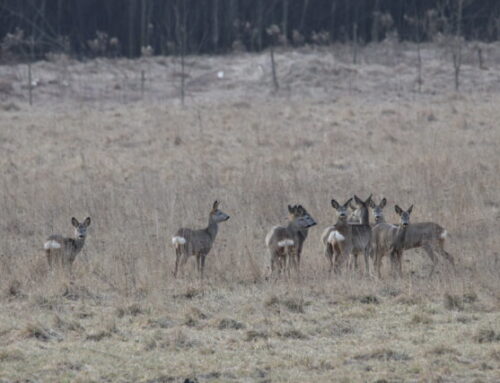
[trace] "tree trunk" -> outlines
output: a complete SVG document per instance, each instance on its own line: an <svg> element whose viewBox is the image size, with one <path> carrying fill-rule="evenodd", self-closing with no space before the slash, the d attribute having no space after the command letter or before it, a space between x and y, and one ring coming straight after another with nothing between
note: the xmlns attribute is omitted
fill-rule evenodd
<svg viewBox="0 0 500 383"><path fill-rule="evenodd" d="M128 55L130 58L134 57L135 53L135 30L134 26L136 7L136 0L129 0L129 7L128 11L129 15L128 26Z"/></svg>
<svg viewBox="0 0 500 383"><path fill-rule="evenodd" d="M283 43L284 43L285 48L287 46L288 42L288 10L289 4L288 0L283 0L282 19L282 32L284 39Z"/></svg>
<svg viewBox="0 0 500 383"><path fill-rule="evenodd" d="M218 11L219 13L218 4L218 0L213 0L212 13L212 45L215 53L218 49L219 37L219 22Z"/></svg>

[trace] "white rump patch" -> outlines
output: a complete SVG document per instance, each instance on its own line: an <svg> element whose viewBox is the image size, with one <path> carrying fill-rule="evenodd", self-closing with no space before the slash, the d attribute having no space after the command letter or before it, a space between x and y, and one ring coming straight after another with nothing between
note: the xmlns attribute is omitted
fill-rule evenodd
<svg viewBox="0 0 500 383"><path fill-rule="evenodd" d="M328 243L340 242L345 240L345 237L339 232L335 230L330 233L328 237Z"/></svg>
<svg viewBox="0 0 500 383"><path fill-rule="evenodd" d="M177 247L177 245L183 245L187 242L185 238L180 236L174 236L172 239L172 244Z"/></svg>
<svg viewBox="0 0 500 383"><path fill-rule="evenodd" d="M443 239L446 238L448 234L446 230L445 230L441 233L440 237Z"/></svg>
<svg viewBox="0 0 500 383"><path fill-rule="evenodd" d="M48 250L51 249L57 249L61 248L61 244L58 242L54 240L48 240L44 245L44 249Z"/></svg>
<svg viewBox="0 0 500 383"><path fill-rule="evenodd" d="M291 239L286 239L281 241L280 241L276 244L280 247L294 246L294 241Z"/></svg>
<svg viewBox="0 0 500 383"><path fill-rule="evenodd" d="M277 228L281 227L279 226L274 226L268 233L266 236L265 240L266 246L269 246L271 239L273 236Z"/></svg>

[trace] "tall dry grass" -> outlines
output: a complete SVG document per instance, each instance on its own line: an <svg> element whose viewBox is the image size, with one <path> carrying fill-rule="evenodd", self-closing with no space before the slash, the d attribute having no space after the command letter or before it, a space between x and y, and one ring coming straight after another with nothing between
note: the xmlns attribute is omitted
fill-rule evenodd
<svg viewBox="0 0 500 383"><path fill-rule="evenodd" d="M3 234L0 244L0 380L15 381L182 381L189 376L204 381L446 381L497 381L499 287L499 237L496 225L500 217L498 102L494 68L483 73L464 63L463 95L448 94L451 75L433 47L424 47L424 92L412 93L415 73L411 48L384 44L361 52L362 65L350 66L346 47L335 47L333 51L276 52L283 92L270 99L266 92L266 55L207 58L190 67L188 108L182 110L168 97L176 97L171 81L169 60L68 62L60 75L57 62L34 64L34 73L42 73L41 86L34 91L35 108L21 106L22 92L14 108L0 107L0 230ZM336 221L329 199L345 200L353 194L388 198L387 221L396 222L393 205L415 205L411 221L435 220L449 231L447 248L457 261L456 276L442 258L435 276L429 280L430 262L421 250L406 251L402 280L389 278L386 266L382 281L352 273L329 277L320 238L323 228ZM304 247L301 277L269 279L269 258L263 239L271 226L287 222L286 204L302 203L320 224L311 230ZM169 241L178 226L203 227L215 198L232 218L221 225L213 250L208 255L205 281L199 281L191 259L181 278L173 279L174 252ZM49 271L42 247L46 237L52 233L72 234L71 217L93 217L86 244L74 263L73 276ZM120 105L115 101L135 99L125 79L144 64L159 77L147 87L148 102ZM216 83L209 73L224 68L226 81ZM19 77L20 68L0 68ZM62 93L55 92L64 80L69 83ZM82 99L93 98L96 103L81 103ZM44 82L45 76L61 82Z"/></svg>
<svg viewBox="0 0 500 383"><path fill-rule="evenodd" d="M231 104L206 105L184 110L151 106L116 107L104 112L85 108L55 116L42 110L3 115L6 154L0 206L4 233L0 266L4 291L17 282L26 293L42 294L62 282L47 271L42 246L45 237L56 232L71 234L70 218L91 215L92 223L85 247L75 262L75 281L95 293L110 292L123 296L139 294L154 296L180 285L172 278L173 252L169 244L171 235L179 226L204 227L213 199L222 199L222 207L232 218L222 224L214 247L207 260L207 284L264 283L269 273L269 260L263 239L267 230L273 225L285 222L287 203L302 203L320 224L311 230L304 251L302 280L317 284L332 283L325 271L326 260L319 239L322 229L336 220L329 203L331 197L343 201L354 193L363 197L372 192L377 200L384 195L390 201L386 210L389 221L396 221L392 205L415 206L412 221L437 221L449 231L448 249L457 259L458 275L450 279L446 262L440 258L440 276L429 282L425 277L430 264L423 252L409 251L405 254L405 278L420 290L435 292L436 285L445 289L464 288L473 285L492 292L498 288L498 237L495 225L498 219L498 177L499 159L496 151L500 136L495 124L497 117L495 98L489 101L464 96L443 98L431 105L423 99L410 104L375 103L363 104L349 98L331 105L312 102L290 103L279 99L270 104L257 103L236 107ZM188 264L182 280L197 284L193 264ZM358 277L346 276L339 279L353 288L360 283ZM364 281L368 289L382 282Z"/></svg>

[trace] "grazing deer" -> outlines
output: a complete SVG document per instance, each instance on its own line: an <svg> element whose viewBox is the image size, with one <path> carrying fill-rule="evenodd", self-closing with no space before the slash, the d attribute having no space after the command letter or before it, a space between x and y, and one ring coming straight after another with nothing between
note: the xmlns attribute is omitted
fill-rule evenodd
<svg viewBox="0 0 500 383"><path fill-rule="evenodd" d="M73 217L71 223L75 229L75 233L74 238L64 237L60 235L50 235L44 245L45 251L50 269L56 266L62 266L70 271L73 263L77 255L82 249L84 245L87 233L87 229L91 222L90 216L86 218L83 223L79 223L77 219Z"/></svg>
<svg viewBox="0 0 500 383"><path fill-rule="evenodd" d="M299 272L300 261L300 257L304 241L305 241L309 227L316 225L315 221L301 204L292 206L288 205L289 217L289 224L286 226L276 226L271 229L266 236L265 241L270 253L271 261L271 272L273 275L276 269L281 272L286 266L288 273L292 264Z"/></svg>
<svg viewBox="0 0 500 383"><path fill-rule="evenodd" d="M348 216L347 216L349 205L353 198L351 198L342 205L341 205L334 199L331 200L331 205L337 212L337 221L334 226L331 226L325 229L322 235L321 240L325 246L325 255L330 263L329 272L330 274L333 269L335 273L340 273L340 268L343 262L348 258L351 253L353 248L352 235L353 226L348 223Z"/></svg>
<svg viewBox="0 0 500 383"><path fill-rule="evenodd" d="M375 250L375 265L379 279L381 275L380 270L382 257L389 252L391 256L391 265L396 268L400 277L402 276L402 259L403 251L421 247L426 253L432 261L432 267L429 277L433 275L436 266L438 261L434 251L436 251L450 262L455 269L454 257L444 250L444 243L447 236L447 231L435 222L426 222L410 224L410 215L412 211L413 205L405 212L399 206L395 205L395 211L400 216L401 222L399 226L383 223L377 224L372 231L373 238L372 243Z"/></svg>
<svg viewBox="0 0 500 383"><path fill-rule="evenodd" d="M218 232L218 223L226 221L230 218L227 214L218 209L219 202L215 201L209 215L209 219L208 226L204 229L195 230L187 228L180 228L172 239L172 243L176 252L176 260L175 265L174 276L176 278L179 266L183 266L186 262L189 256L196 256L197 269L203 279L205 259L211 248Z"/></svg>

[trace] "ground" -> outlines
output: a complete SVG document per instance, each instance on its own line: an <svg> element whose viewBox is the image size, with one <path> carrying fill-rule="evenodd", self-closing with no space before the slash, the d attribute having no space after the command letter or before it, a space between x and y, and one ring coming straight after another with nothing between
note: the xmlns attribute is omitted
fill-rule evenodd
<svg viewBox="0 0 500 383"><path fill-rule="evenodd" d="M151 58L136 60L99 59L81 62L57 55L33 65L33 106L28 105L26 64L0 66L0 201L2 242L0 250L0 382L183 382L186 377L201 382L236 381L261 382L350 381L408 382L500 382L500 265L498 223L500 218L499 175L500 68L495 67L500 53L498 44L484 45L485 67L478 68L473 43L465 46L460 92L454 90L451 59L445 45L422 45L422 85L418 87L415 45L388 42L364 47L354 65L348 45L277 52L279 90L273 90L268 53L189 57L185 106L179 100L179 62L174 58ZM394 203L406 208L413 204L412 222L436 221L450 232L446 246L457 262L456 272L441 258L435 276L429 278L430 261L421 250L405 252L402 279L391 278L385 258L382 280L346 269L341 276L329 275L320 238L323 229L336 221L330 200L344 201L355 193L364 199L372 192L376 201L387 197L386 218L395 223ZM302 203L317 221L305 243L300 276L270 278L269 257L263 240L270 227L287 222L287 204ZM207 259L206 280L199 281L191 261L177 280L172 277L174 253L169 240L179 226L204 227L215 198L232 219L221 224L214 246ZM71 235L70 217L93 217L84 249L77 257L72 276L48 269L42 245L47 236L56 233Z"/></svg>

